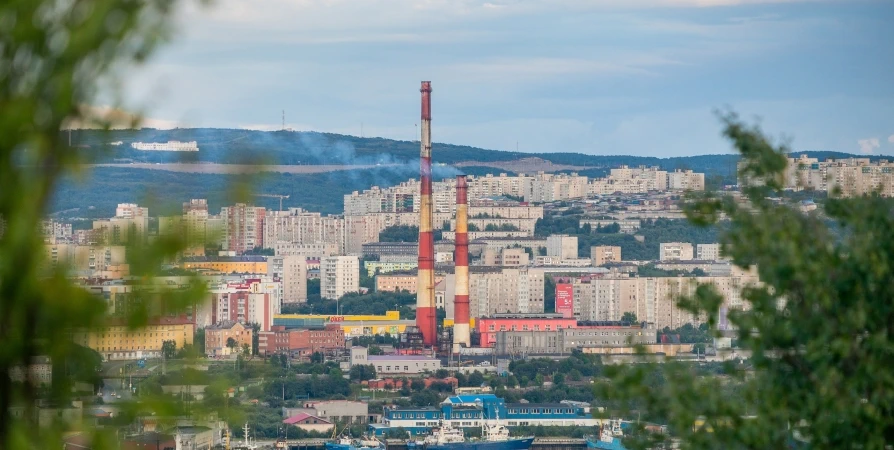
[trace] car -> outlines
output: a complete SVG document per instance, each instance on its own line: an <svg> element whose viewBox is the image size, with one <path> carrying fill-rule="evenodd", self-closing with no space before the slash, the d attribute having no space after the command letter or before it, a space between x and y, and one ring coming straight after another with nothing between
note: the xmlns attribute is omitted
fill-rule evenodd
<svg viewBox="0 0 894 450"><path fill-rule="evenodd" d="M112 391L110 395L113 397L115 397L117 395L116 392Z"/></svg>

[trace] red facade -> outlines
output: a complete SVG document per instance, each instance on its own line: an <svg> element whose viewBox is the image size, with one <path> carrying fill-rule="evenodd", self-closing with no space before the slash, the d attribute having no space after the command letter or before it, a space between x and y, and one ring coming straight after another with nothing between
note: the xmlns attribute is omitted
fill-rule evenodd
<svg viewBox="0 0 894 450"><path fill-rule="evenodd" d="M496 341L496 333L502 331L555 331L570 328L577 328L577 320L573 318L557 317L498 317L494 318L482 318L476 319L476 326L480 336L480 347L492 347Z"/></svg>

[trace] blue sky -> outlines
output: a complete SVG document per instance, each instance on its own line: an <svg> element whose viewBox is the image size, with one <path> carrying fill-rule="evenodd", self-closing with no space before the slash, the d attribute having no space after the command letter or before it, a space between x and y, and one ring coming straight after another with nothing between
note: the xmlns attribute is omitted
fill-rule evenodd
<svg viewBox="0 0 894 450"><path fill-rule="evenodd" d="M506 150L544 151L671 156L729 152L712 111L729 106L747 118L759 118L765 129L798 150L833 150L894 155L894 1L607 0L353 0L219 0L206 10L188 7L178 15L178 35L147 65L129 73L126 91L129 104L145 111L151 125L278 129L285 108L287 127L357 135L374 136L412 140L419 115L419 80L433 81L434 141Z"/></svg>

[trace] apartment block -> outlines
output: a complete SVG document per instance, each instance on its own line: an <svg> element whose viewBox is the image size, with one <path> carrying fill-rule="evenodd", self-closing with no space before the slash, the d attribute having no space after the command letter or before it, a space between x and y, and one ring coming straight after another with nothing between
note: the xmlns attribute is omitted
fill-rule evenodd
<svg viewBox="0 0 894 450"><path fill-rule="evenodd" d="M578 259L578 240L576 236L560 235L547 236L547 256L557 257L561 259Z"/></svg>
<svg viewBox="0 0 894 450"><path fill-rule="evenodd" d="M542 271L529 270L525 267L506 267L500 268L480 266L470 266L470 317L486 317L499 313L542 313L544 306L544 276Z"/></svg>
<svg viewBox="0 0 894 450"><path fill-rule="evenodd" d="M677 191L703 191L705 187L704 173L695 173L691 170L682 170L678 169L673 172L667 173L667 186L668 190Z"/></svg>
<svg viewBox="0 0 894 450"><path fill-rule="evenodd" d="M224 221L224 238L222 244L223 250L236 252L237 255L256 248L264 248L264 227L266 210L262 207L257 207L240 203L235 205L221 208L221 216Z"/></svg>
<svg viewBox="0 0 894 450"><path fill-rule="evenodd" d="M591 249L591 258L593 266L601 266L607 263L618 262L622 262L621 251L621 246L593 246Z"/></svg>
<svg viewBox="0 0 894 450"><path fill-rule="evenodd" d="M103 242L107 244L126 244L132 242L141 241L146 238L148 231L149 213L148 208L140 207L136 204L125 203L117 205L115 218L95 220L93 223L93 230L99 234Z"/></svg>
<svg viewBox="0 0 894 450"><path fill-rule="evenodd" d="M129 274L129 266L126 262L126 247L115 245L111 246L95 245L60 244L45 244L44 248L46 261L49 268L67 268L72 276L83 277L99 277L113 279L120 279Z"/></svg>
<svg viewBox="0 0 894 450"><path fill-rule="evenodd" d="M694 257L693 245L690 243L670 242L672 243L660 243L660 255L659 259L662 261L681 260L692 260Z"/></svg>
<svg viewBox="0 0 894 450"><path fill-rule="evenodd" d="M331 299L337 299L348 293L355 292L359 292L359 258L355 256L332 256L321 259L321 265L320 269L321 279L321 294L322 298Z"/></svg>
<svg viewBox="0 0 894 450"><path fill-rule="evenodd" d="M304 256L288 255L290 256L275 256L268 258L268 275L280 280L283 289L282 294L283 303L303 303L307 301L307 262Z"/></svg>
<svg viewBox="0 0 894 450"><path fill-rule="evenodd" d="M720 253L720 244L716 243L711 244L696 244L696 259L700 261L719 261L722 259Z"/></svg>

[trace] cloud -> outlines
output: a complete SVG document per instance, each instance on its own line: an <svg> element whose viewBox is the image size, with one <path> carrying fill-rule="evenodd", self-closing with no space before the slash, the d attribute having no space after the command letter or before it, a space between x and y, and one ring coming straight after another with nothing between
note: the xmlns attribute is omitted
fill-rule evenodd
<svg viewBox="0 0 894 450"><path fill-rule="evenodd" d="M80 110L80 117L67 119L63 124L63 129L96 129L103 128L106 124L112 129L149 128L162 129L189 128L189 124L171 120L147 117L139 114L108 106L82 106Z"/></svg>
<svg viewBox="0 0 894 450"><path fill-rule="evenodd" d="M894 144L894 134L893 134L887 138L888 142Z"/></svg>
<svg viewBox="0 0 894 450"><path fill-rule="evenodd" d="M870 154L874 153L875 149L880 148L880 143L878 138L868 138L864 139L861 139L857 141L860 148L860 152L864 154Z"/></svg>

